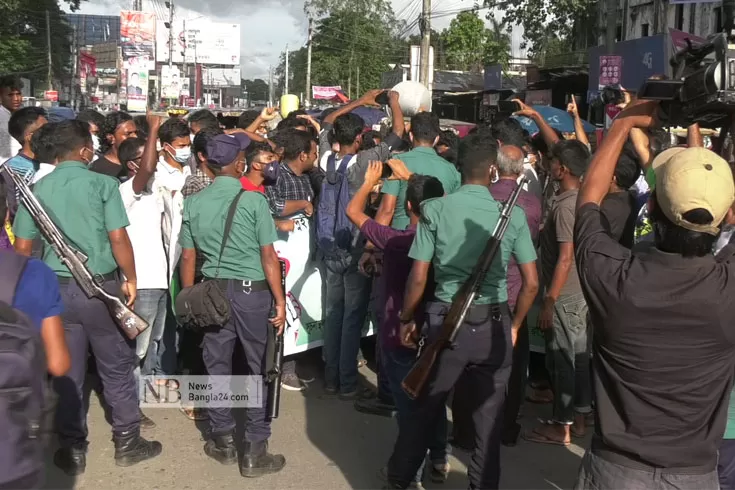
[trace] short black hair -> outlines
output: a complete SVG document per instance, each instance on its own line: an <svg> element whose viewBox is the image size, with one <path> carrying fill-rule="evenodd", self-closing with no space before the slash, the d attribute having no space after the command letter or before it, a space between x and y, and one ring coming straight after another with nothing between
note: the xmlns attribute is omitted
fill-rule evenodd
<svg viewBox="0 0 735 490"><path fill-rule="evenodd" d="M206 128L197 133L192 144L192 150L195 155L197 163L201 163L198 156L198 153L202 153L206 159L207 153L207 149L206 151L207 143L214 137L224 133L220 128L212 129L214 128Z"/></svg>
<svg viewBox="0 0 735 490"><path fill-rule="evenodd" d="M440 138L436 146L446 146L448 149L442 154L440 156L451 163L457 165L458 161L458 149L460 140L457 134L450 130L441 131Z"/></svg>
<svg viewBox="0 0 735 490"><path fill-rule="evenodd" d="M275 153L272 147L266 142L251 142L247 149L245 153L247 165L249 170L251 164L257 156L261 153Z"/></svg>
<svg viewBox="0 0 735 490"><path fill-rule="evenodd" d="M56 137L57 127L59 123L49 123L36 130L31 139L31 148L36 160L43 163L53 163L57 158Z"/></svg>
<svg viewBox="0 0 735 490"><path fill-rule="evenodd" d="M175 139L190 136L190 130L188 124L178 118L170 118L163 123L159 129L158 134L161 145L173 143Z"/></svg>
<svg viewBox="0 0 735 490"><path fill-rule="evenodd" d="M360 151L368 150L373 148L377 146L375 139L378 138L382 138L379 132L374 130L370 130L363 133L363 137L361 146Z"/></svg>
<svg viewBox="0 0 735 490"><path fill-rule="evenodd" d="M412 212L420 217L420 206L425 200L444 196L445 191L441 182L436 177L418 174L412 174L407 183L406 194L406 202L411 204Z"/></svg>
<svg viewBox="0 0 735 490"><path fill-rule="evenodd" d="M121 144L118 151L118 156L121 164L126 165L130 161L136 160L138 150L146 144L146 140L141 138L129 138L124 141Z"/></svg>
<svg viewBox="0 0 735 490"><path fill-rule="evenodd" d="M585 172L589 166L590 154L588 148L584 144L577 140L559 140L551 149L551 154L552 158L558 159L560 164L567 168L574 177L581 177Z"/></svg>
<svg viewBox="0 0 735 490"><path fill-rule="evenodd" d="M110 149L111 144L107 139L107 135L113 135L115 131L122 123L133 120L133 117L128 113L120 111L114 111L106 115L103 123L100 127L100 136L101 152L104 153Z"/></svg>
<svg viewBox="0 0 735 490"><path fill-rule="evenodd" d="M11 115L8 124L8 133L22 145L27 129L42 117L47 117L47 113L43 108L37 107L23 107Z"/></svg>
<svg viewBox="0 0 735 490"><path fill-rule="evenodd" d="M492 125L492 137L504 145L511 145L521 148L526 144L526 140L523 128L519 121L513 118L508 118L497 122Z"/></svg>
<svg viewBox="0 0 735 490"><path fill-rule="evenodd" d="M281 120L276 127L276 131L283 131L291 129L306 128L305 131L309 133L312 137L317 138L318 136L314 127L305 119L297 117L299 115L306 115L306 111L300 110L298 111L294 111L289 114L287 118Z"/></svg>
<svg viewBox="0 0 735 490"><path fill-rule="evenodd" d="M334 122L333 128L334 142L335 142L341 145L350 145L354 143L358 136L362 133L365 126L364 120L358 115L353 113L350 113L339 116Z"/></svg>
<svg viewBox="0 0 735 490"><path fill-rule="evenodd" d="M654 231L654 241L657 248L664 252L678 254L686 258L695 257L703 257L712 253L715 244L719 236L712 235L708 233L692 231L676 225L664 214L656 200L656 190L651 194L655 203L649 215ZM682 214L682 218L691 223L705 225L712 224L714 219L710 212L702 208L697 208Z"/></svg>
<svg viewBox="0 0 735 490"><path fill-rule="evenodd" d="M624 148L619 157L614 171L614 175L617 185L622 189L628 190L633 186L638 179L641 173L641 170L636 158L636 154L627 149Z"/></svg>
<svg viewBox="0 0 735 490"><path fill-rule="evenodd" d="M486 137L481 130L476 133L467 136L461 141L458 154L459 156L459 163L463 180L479 180L485 178L489 175L489 169L491 165L496 164L498 148L495 141Z"/></svg>
<svg viewBox="0 0 735 490"><path fill-rule="evenodd" d="M9 75L0 77L0 93L3 89L16 90L22 90L24 86L22 81L19 77Z"/></svg>
<svg viewBox="0 0 735 490"><path fill-rule="evenodd" d="M303 152L308 154L311 150L311 144L316 140L306 132L293 129L283 131L282 139L281 139L284 149L283 160L288 161L295 160Z"/></svg>
<svg viewBox="0 0 735 490"><path fill-rule="evenodd" d="M85 109L80 111L77 117L78 120L92 124L95 124L100 130L106 118L100 113L92 109Z"/></svg>
<svg viewBox="0 0 735 490"><path fill-rule="evenodd" d="M242 112L238 118L237 127L241 129L246 129L260 116L260 111L254 110L250 110Z"/></svg>
<svg viewBox="0 0 735 490"><path fill-rule="evenodd" d="M439 136L441 131L438 117L434 114L427 112L419 112L412 117L410 123L410 133L413 135L414 141L419 141L427 143L433 143L435 139Z"/></svg>
<svg viewBox="0 0 735 490"><path fill-rule="evenodd" d="M208 127L212 125L219 127L219 122L216 116L210 111L206 109L202 109L193 112L188 115L187 120L189 124L193 123L197 123L202 126Z"/></svg>
<svg viewBox="0 0 735 490"><path fill-rule="evenodd" d="M56 151L57 158L65 158L73 153L78 152L84 147L92 147L92 138L90 132L89 124L85 122L76 120L68 120L57 123L54 131Z"/></svg>
<svg viewBox="0 0 735 490"><path fill-rule="evenodd" d="M149 125L147 119L146 115L138 115L133 117L133 120L136 126L137 131L136 132L139 138L147 139L150 131Z"/></svg>

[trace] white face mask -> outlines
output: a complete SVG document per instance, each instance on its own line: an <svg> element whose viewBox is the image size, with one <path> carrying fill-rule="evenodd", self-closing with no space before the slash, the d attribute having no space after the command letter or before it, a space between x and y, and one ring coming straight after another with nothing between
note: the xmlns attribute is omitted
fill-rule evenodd
<svg viewBox="0 0 735 490"><path fill-rule="evenodd" d="M99 138L97 135L93 134L92 136L91 134L93 145L93 147L95 152L99 151L100 147L100 143Z"/></svg>
<svg viewBox="0 0 735 490"><path fill-rule="evenodd" d="M175 149L174 153L168 152L175 161L181 164L186 163L189 159L191 155L191 149L192 148L188 147L183 148Z"/></svg>

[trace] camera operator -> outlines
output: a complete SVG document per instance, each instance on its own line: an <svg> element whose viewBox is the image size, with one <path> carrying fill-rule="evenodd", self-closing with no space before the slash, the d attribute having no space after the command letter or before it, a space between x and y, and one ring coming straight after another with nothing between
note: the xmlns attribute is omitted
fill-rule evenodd
<svg viewBox="0 0 735 490"><path fill-rule="evenodd" d="M655 241L649 245L630 251L611 238L605 229L599 203L607 195L617 159L632 128L650 128L654 122L655 102L631 103L616 119L593 160L579 192L574 241L579 276L595 328L593 342L594 381L597 416L595 434L581 466L576 489L659 488L718 489L718 450L725 427L728 400L735 368L735 328L732 324L735 304L731 299L735 293L735 248L729 247L716 259L711 251L723 224L735 222L731 207L735 198L735 186L728 163L714 153L702 148L671 148L654 158L655 187L648 203Z"/></svg>

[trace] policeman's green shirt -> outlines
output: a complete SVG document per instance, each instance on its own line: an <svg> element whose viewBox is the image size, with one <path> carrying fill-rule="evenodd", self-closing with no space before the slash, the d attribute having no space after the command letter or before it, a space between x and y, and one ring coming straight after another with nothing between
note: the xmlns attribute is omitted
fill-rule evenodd
<svg viewBox="0 0 735 490"><path fill-rule="evenodd" d="M94 274L107 274L115 271L118 267L113 255L108 232L126 228L129 223L119 190L119 183L117 179L90 171L85 164L77 161L67 161L58 164L55 170L36 183L33 189L34 194L49 216L65 237L69 245L76 248L88 257L87 267ZM40 233L28 210L21 205L14 221L13 231L17 237L29 240L36 239ZM43 260L61 277L71 277L69 270L61 261L50 246L44 246Z"/></svg>
<svg viewBox="0 0 735 490"><path fill-rule="evenodd" d="M206 278L216 278L258 281L266 279L261 262L260 248L274 243L277 239L276 228L266 199L260 192L245 192L239 201L227 243L222 255L218 273L217 264L224 233L225 223L230 205L242 188L240 181L230 176L218 176L210 186L185 199L180 244L185 249L198 249L204 257L202 273Z"/></svg>
<svg viewBox="0 0 735 490"><path fill-rule="evenodd" d="M458 291L470 275L492 234L500 216L502 204L493 199L487 187L479 185L463 185L458 191L445 197L425 201L421 208L421 217L409 255L413 259L425 262L433 262L436 284L436 299L450 303ZM501 303L507 301L506 273L511 253L519 264L536 261L536 254L524 212L518 205L513 211L499 251L479 291L476 303L483 304Z"/></svg>
<svg viewBox="0 0 735 490"><path fill-rule="evenodd" d="M408 170L414 173L436 177L442 184L445 194L450 194L459 189L461 182L460 175L453 164L439 156L433 148L425 147L418 147L397 157L405 163ZM382 188L382 193L397 197L393 219L391 225L394 229L405 230L410 222L405 205L407 185L406 181L386 181Z"/></svg>

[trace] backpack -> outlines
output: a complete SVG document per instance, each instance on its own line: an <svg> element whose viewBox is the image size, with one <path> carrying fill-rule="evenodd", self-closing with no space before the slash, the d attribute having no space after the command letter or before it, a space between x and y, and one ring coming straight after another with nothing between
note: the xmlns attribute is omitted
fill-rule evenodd
<svg viewBox="0 0 735 490"><path fill-rule="evenodd" d="M347 178L347 166L354 155L344 155L337 169L336 166L336 155L332 152L328 157L326 174L322 182L316 214L316 245L327 256L339 255L340 251L347 252L351 249L355 227L346 214L346 208L350 200L349 186Z"/></svg>
<svg viewBox="0 0 735 490"><path fill-rule="evenodd" d="M0 252L0 367L0 453L0 488L14 488L23 479L30 477L43 469L44 432L45 420L49 415L46 406L47 375L45 354L40 333L25 314L12 307L15 290L29 258L10 252Z"/></svg>

